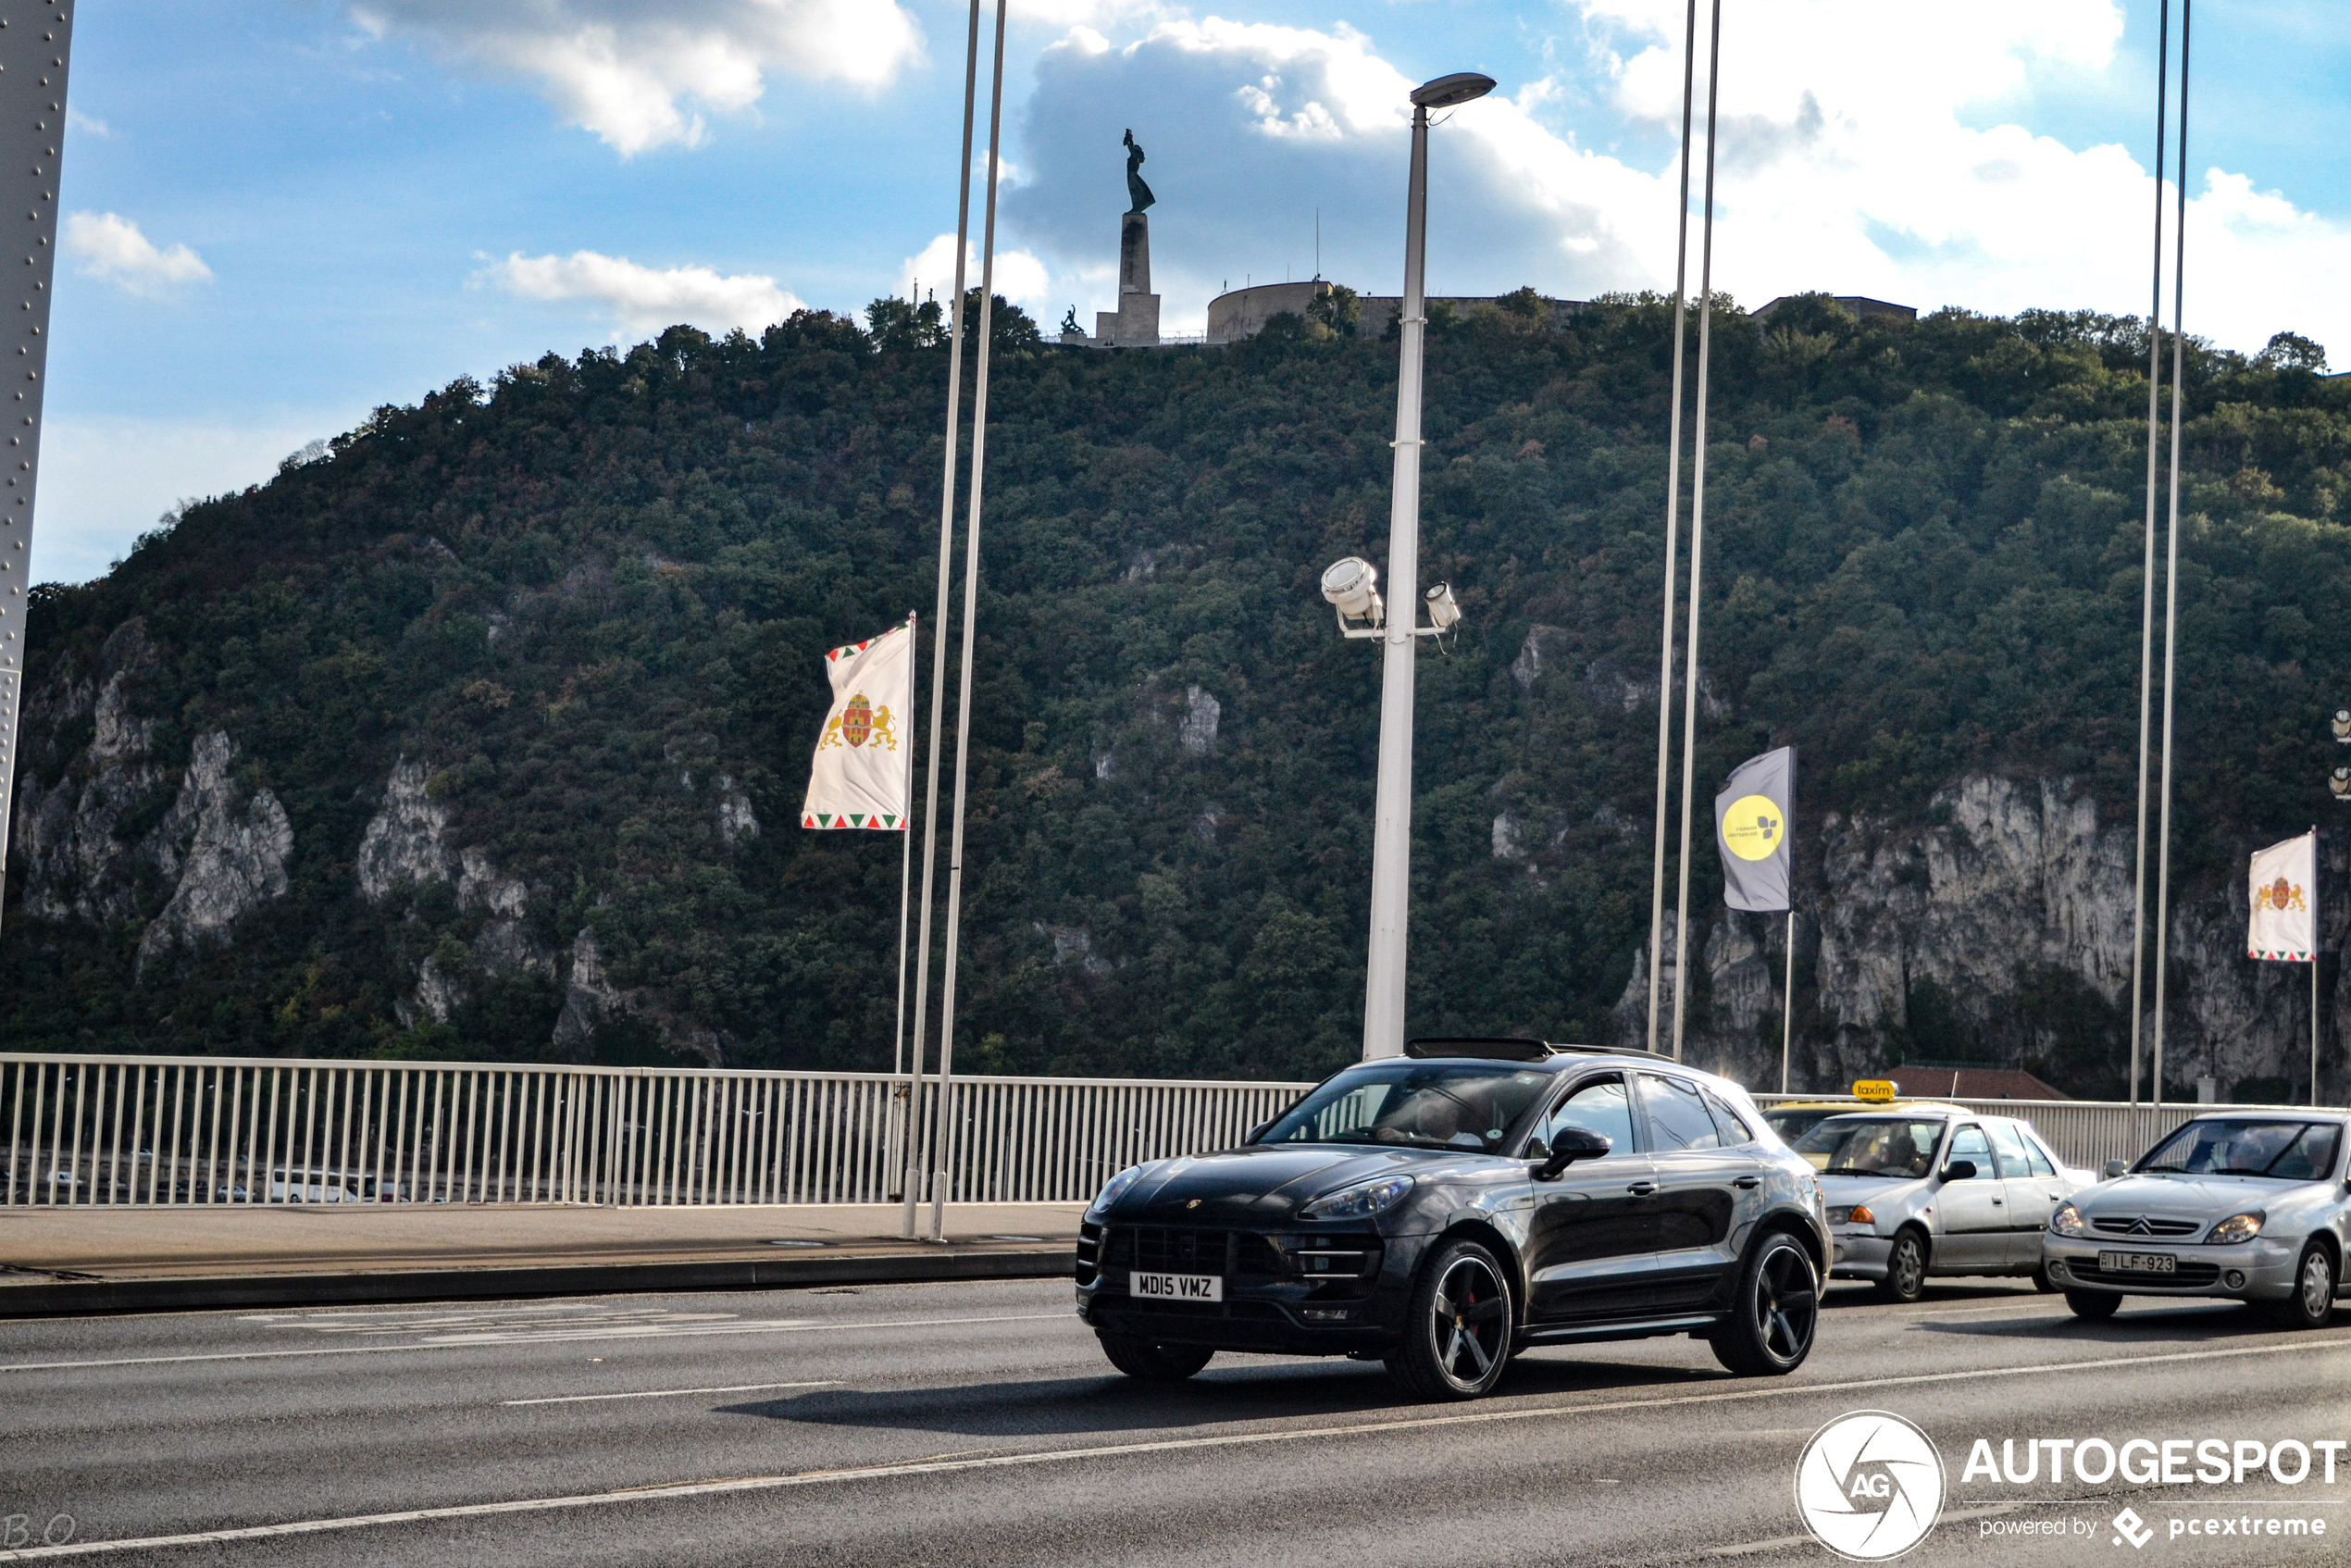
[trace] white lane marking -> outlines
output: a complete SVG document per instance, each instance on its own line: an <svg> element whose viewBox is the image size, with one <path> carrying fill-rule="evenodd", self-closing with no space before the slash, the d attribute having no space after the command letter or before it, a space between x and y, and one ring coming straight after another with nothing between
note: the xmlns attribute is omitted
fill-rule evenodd
<svg viewBox="0 0 2351 1568"><path fill-rule="evenodd" d="M655 1308L594 1310L574 1307L487 1311L400 1312L253 1315L239 1321L272 1327L299 1327L328 1334L383 1334L472 1331L517 1331L568 1330L603 1325L690 1325L740 1320L735 1313L682 1313Z"/></svg>
<svg viewBox="0 0 2351 1568"><path fill-rule="evenodd" d="M527 1339L510 1336L452 1337L413 1344L311 1347L302 1349L199 1353L0 1364L0 1374L125 1366L380 1353L412 1352L430 1349L463 1349L470 1346L552 1341L555 1339L644 1338L641 1334L617 1330ZM1067 1319L1071 1314L1064 1311L1042 1313L840 1323L806 1319L775 1320L673 1330L668 1337L717 1333L797 1332L931 1327Z"/></svg>
<svg viewBox="0 0 2351 1568"><path fill-rule="evenodd" d="M755 1492L915 1475L1017 1468L1056 1463L1581 1416L1602 1412L1809 1397L1907 1386L2208 1361L2351 1348L2351 1335L2322 1339L2301 1338L2281 1344L1858 1379L1816 1384L1728 1389L1701 1394L1614 1400L1089 1447L907 1462L710 1481L647 1485L602 1492L420 1509L150 1537L102 1540L0 1550L0 1562L293 1537L386 1525L529 1512L554 1512L616 1503Z"/></svg>
<svg viewBox="0 0 2351 1568"><path fill-rule="evenodd" d="M839 1386L842 1380L816 1380L657 1390L605 1393L501 1400L504 1406L532 1406L639 1399L829 1387Z"/></svg>

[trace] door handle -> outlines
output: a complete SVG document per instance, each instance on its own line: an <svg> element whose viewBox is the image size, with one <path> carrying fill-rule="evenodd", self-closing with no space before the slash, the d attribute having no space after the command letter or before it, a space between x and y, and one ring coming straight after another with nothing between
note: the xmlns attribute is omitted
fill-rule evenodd
<svg viewBox="0 0 2351 1568"><path fill-rule="evenodd" d="M2004 1201L2000 1198L1995 1197L1990 1200L1992 1206L2004 1206Z"/></svg>
<svg viewBox="0 0 2351 1568"><path fill-rule="evenodd" d="M1658 1185L1652 1181L1643 1180L1631 1183L1627 1190L1633 1196L1648 1196L1655 1194L1658 1190Z"/></svg>
<svg viewBox="0 0 2351 1568"><path fill-rule="evenodd" d="M1754 1176L1744 1176L1735 1178L1733 1183L1735 1187L1744 1189L1751 1189L1757 1188L1760 1183L1760 1178Z"/></svg>

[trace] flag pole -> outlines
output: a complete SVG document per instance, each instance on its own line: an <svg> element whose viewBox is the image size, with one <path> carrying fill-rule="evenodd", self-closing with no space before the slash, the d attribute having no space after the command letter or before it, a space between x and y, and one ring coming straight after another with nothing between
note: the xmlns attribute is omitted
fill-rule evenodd
<svg viewBox="0 0 2351 1568"><path fill-rule="evenodd" d="M2311 1012L2310 1103L2315 1108L2319 1103L2319 977L2320 908L2318 883L2319 859L2316 828L2310 828L2312 879L2309 899L2311 927Z"/></svg>
<svg viewBox="0 0 2351 1568"><path fill-rule="evenodd" d="M2158 427L2161 332L2160 320L2164 216L2163 168L2168 103L2168 0L2163 0L2159 10L2157 137L2153 168L2155 191L2151 301L2148 321L2150 339L2143 586L2136 835L2134 840L2134 907L2129 1081L2130 1100L2135 1113L2139 1099L2143 1024L2150 698L2153 674L2152 659L2160 442Z"/></svg>
<svg viewBox="0 0 2351 1568"><path fill-rule="evenodd" d="M1783 1057L1780 1091L1784 1095L1789 1092L1790 1062L1792 1048L1792 1027L1794 1005L1793 975L1794 968L1796 913L1791 901L1787 922L1784 1016Z"/></svg>
<svg viewBox="0 0 2351 1568"><path fill-rule="evenodd" d="M935 1113L930 1120L929 1168L932 1174L930 1240L943 1240L953 1038L976 611L980 559L979 548L992 325L992 275L997 205L1005 32L1009 0L997 0L979 309L976 333L976 354L971 477L965 533L964 616L962 623L954 801L952 811L941 997L941 1021Z"/></svg>
<svg viewBox="0 0 2351 1568"><path fill-rule="evenodd" d="M2183 0L2177 180L2174 233L2172 366L2169 463L2164 664L2162 711L2152 1068L2150 1105L2159 1117L2163 1089L2162 1074L2168 976L2168 883L2174 729L2177 570L2182 427L2183 415L2183 293L2185 183L2187 171L2189 54L2192 0Z"/></svg>
<svg viewBox="0 0 2351 1568"><path fill-rule="evenodd" d="M1669 448L1661 643L1651 915L1648 981L1647 1049L1655 1053L1659 1044L1659 1002L1661 977L1673 676L1675 577L1678 553L1682 410L1686 305L1686 297L1697 0L1688 0L1685 56L1685 99L1681 150L1680 198Z"/></svg>
<svg viewBox="0 0 2351 1568"><path fill-rule="evenodd" d="M913 753L914 715L919 713L917 652L919 645L916 614L911 611L905 623L909 634L908 663L908 716L904 766L905 790L898 827L902 839L901 919L899 928L896 1014L893 1039L893 1093L905 1073L906 990L910 919L912 832L908 812L913 803ZM889 1172L903 1173L903 1157L913 1103L910 1091L895 1134L898 1147L889 1151Z"/></svg>
<svg viewBox="0 0 2351 1568"><path fill-rule="evenodd" d="M1710 54L1708 138L1702 226L1699 334L1696 392L1691 532L1692 547L1686 647L1681 823L1676 920L1674 1004L1672 1052L1674 1061L1682 1060L1688 968L1688 911L1697 709L1699 696L1699 643L1708 391L1710 345L1710 275L1716 160L1721 0L1713 0Z"/></svg>
<svg viewBox="0 0 2351 1568"><path fill-rule="evenodd" d="M945 635L952 579L952 545L960 418L965 267L967 260L972 148L980 10L979 0L971 0L970 7L954 280L949 317L951 339L934 655L934 683L926 769L925 861L916 959L915 1002L901 1237L911 1239L916 1235L916 1210L924 1182L914 1156L924 1142L917 1135L916 1119L923 1106L922 1077L929 979L939 762L946 666Z"/></svg>

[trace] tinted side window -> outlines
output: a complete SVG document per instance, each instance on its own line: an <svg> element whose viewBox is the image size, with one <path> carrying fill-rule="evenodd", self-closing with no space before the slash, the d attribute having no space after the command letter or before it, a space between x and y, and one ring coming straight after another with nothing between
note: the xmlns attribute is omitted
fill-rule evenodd
<svg viewBox="0 0 2351 1568"><path fill-rule="evenodd" d="M2024 1139L2013 1124L1996 1122L1987 1125L1986 1128L1998 1158L1998 1175L2006 1178L2025 1178L2031 1174Z"/></svg>
<svg viewBox="0 0 2351 1568"><path fill-rule="evenodd" d="M1561 1128L1570 1126L1580 1126L1611 1139L1611 1154L1631 1153L1634 1147L1629 1102L1623 1078L1614 1074L1581 1082L1547 1117L1539 1134L1548 1146Z"/></svg>
<svg viewBox="0 0 2351 1568"><path fill-rule="evenodd" d="M1710 1091L1705 1094L1705 1102L1718 1126L1722 1143L1726 1147L1741 1146L1757 1140L1757 1134L1745 1119L1725 1101Z"/></svg>
<svg viewBox="0 0 2351 1568"><path fill-rule="evenodd" d="M1655 1151L1660 1153L1720 1147L1721 1138L1697 1086L1645 1072L1639 1076L1642 1101L1654 1139Z"/></svg>
<svg viewBox="0 0 2351 1568"><path fill-rule="evenodd" d="M2057 1173L2055 1165L2035 1137L2027 1137L2024 1141L2032 1176L2042 1177L2054 1177Z"/></svg>
<svg viewBox="0 0 2351 1568"><path fill-rule="evenodd" d="M1978 1176L1987 1177L1996 1174L1991 1151L1982 1128L1972 1124L1959 1129L1953 1137L1949 1151L1945 1159L1946 1165L1963 1160L1972 1162L1976 1167Z"/></svg>

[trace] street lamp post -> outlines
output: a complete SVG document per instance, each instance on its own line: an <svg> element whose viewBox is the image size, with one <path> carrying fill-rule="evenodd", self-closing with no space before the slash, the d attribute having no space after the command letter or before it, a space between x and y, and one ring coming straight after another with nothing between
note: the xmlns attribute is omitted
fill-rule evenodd
<svg viewBox="0 0 2351 1568"><path fill-rule="evenodd" d="M1424 269L1428 112L1474 100L1493 89L1494 80L1476 73L1457 73L1431 81L1413 92L1404 282L1399 318L1399 383L1394 454L1388 600L1399 613L1385 618L1383 683L1377 774L1363 1052L1364 1060L1401 1055L1404 1044L1414 676L1418 594L1417 562L1424 335L1425 324Z"/></svg>

